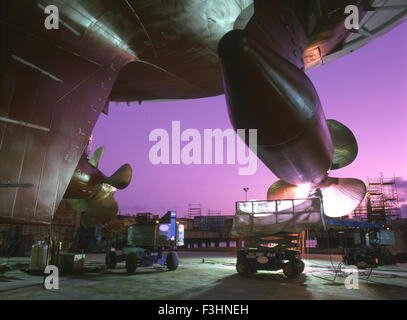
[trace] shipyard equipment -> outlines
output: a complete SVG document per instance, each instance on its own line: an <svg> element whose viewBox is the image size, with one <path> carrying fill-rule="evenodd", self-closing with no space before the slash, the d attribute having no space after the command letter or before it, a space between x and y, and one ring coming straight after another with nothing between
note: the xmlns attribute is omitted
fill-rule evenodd
<svg viewBox="0 0 407 320"><path fill-rule="evenodd" d="M141 224L136 224L132 225L124 232L110 239L103 240L102 242L92 249L107 248L106 253L105 260L107 268L115 268L117 263L125 260L126 266L127 273L134 273L138 267L150 266L154 264L166 265L169 270L175 270L178 266L178 256L176 252L172 251L177 246L183 246L184 234L183 225L176 223L176 211L169 211L161 219Z"/></svg>
<svg viewBox="0 0 407 320"><path fill-rule="evenodd" d="M391 248L396 245L395 236L395 232L391 230L381 229L382 225L355 221L335 221L335 223L328 219L327 223L331 225L344 226L356 228L357 229L349 229L345 232L352 234L353 241L349 242L344 248L342 262L347 265L354 265L361 269L366 268L374 268L383 265L393 264L399 262L403 263L407 261L405 253L392 254Z"/></svg>
<svg viewBox="0 0 407 320"><path fill-rule="evenodd" d="M239 250L237 254L237 261L236 268L239 274L244 275L249 275L256 272L258 270L276 271L282 269L285 275L289 278L294 278L304 271L305 265L303 261L299 257L301 252L287 249L284 250L259 246L255 248L250 248L243 250Z"/></svg>
<svg viewBox="0 0 407 320"><path fill-rule="evenodd" d="M304 198L264 201L254 201L236 202L236 213L234 221L234 232L243 237L245 244L245 248L238 251L236 268L238 273L244 275L248 275L259 270L263 270L276 271L282 269L285 275L289 278L295 278L304 271L305 264L300 258L300 251L296 250L298 246L297 237L297 233L311 226L322 225L323 215L321 198L316 197L314 198Z"/></svg>

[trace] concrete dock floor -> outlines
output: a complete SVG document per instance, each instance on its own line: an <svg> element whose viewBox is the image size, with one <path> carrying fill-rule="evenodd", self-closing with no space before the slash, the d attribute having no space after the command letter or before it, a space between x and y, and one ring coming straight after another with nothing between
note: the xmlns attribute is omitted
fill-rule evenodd
<svg viewBox="0 0 407 320"><path fill-rule="evenodd" d="M15 268L0 277L0 299L6 300L27 299L81 299L101 300L106 299L121 300L125 299L204 300L216 299L233 300L243 299L256 300L281 299L315 299L319 300L352 299L407 299L407 264L401 265L384 266L371 270L362 271L359 277L359 289L346 289L344 282L347 275L343 273L335 275L332 266L336 267L339 263L339 256L311 256L309 260L305 260L306 266L304 272L296 279L287 279L281 271L272 272L262 271L248 277L238 275L235 268L235 254L231 252L180 252L180 265L176 271L166 271L166 267L158 266L140 268L132 275L127 274L123 263L118 264L116 269L100 273L90 273L77 275L61 276L58 290L43 290L41 276L31 276L18 269L20 264L28 263L30 258L0 258L0 264L6 262ZM102 266L104 262L104 254L88 254L86 260L86 265L92 267Z"/></svg>

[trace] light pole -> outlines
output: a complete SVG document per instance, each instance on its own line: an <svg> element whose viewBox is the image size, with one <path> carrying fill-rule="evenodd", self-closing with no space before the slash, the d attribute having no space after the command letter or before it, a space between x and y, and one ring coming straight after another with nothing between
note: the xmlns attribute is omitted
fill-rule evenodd
<svg viewBox="0 0 407 320"><path fill-rule="evenodd" d="M249 189L250 188L246 187L242 189L245 191L245 201L247 201L247 193Z"/></svg>

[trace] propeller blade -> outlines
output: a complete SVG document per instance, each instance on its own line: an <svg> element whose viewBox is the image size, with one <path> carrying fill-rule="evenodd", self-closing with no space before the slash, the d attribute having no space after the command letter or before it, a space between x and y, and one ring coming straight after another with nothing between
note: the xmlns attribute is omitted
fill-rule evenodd
<svg viewBox="0 0 407 320"><path fill-rule="evenodd" d="M92 156L91 160L89 162L93 167L98 168L98 166L100 159L104 152L105 148L106 147L102 146L95 150L95 151Z"/></svg>
<svg viewBox="0 0 407 320"><path fill-rule="evenodd" d="M295 192L298 186L289 184L288 183L282 180L278 180L277 182L273 183L270 187L267 192L267 200L272 200L291 199L296 199Z"/></svg>
<svg viewBox="0 0 407 320"><path fill-rule="evenodd" d="M113 175L105 179L104 182L119 189L123 189L127 187L130 183L132 176L132 169L130 165L129 164L125 164L119 168Z"/></svg>
<svg viewBox="0 0 407 320"><path fill-rule="evenodd" d="M357 142L351 130L344 125L339 122L335 120L329 119L327 123L330 133L334 147L334 156L331 168L333 170L345 167L354 161L358 153L358 147Z"/></svg>
<svg viewBox="0 0 407 320"><path fill-rule="evenodd" d="M329 177L319 187L322 193L324 206L324 212L326 216L335 218L336 217L341 217L347 215L357 208L364 198L366 194L366 187L362 180L351 178L337 178Z"/></svg>

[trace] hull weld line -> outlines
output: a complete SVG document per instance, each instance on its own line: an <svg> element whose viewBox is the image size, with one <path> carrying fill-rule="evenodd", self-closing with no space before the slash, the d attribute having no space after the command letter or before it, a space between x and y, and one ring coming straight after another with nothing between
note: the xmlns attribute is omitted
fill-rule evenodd
<svg viewBox="0 0 407 320"><path fill-rule="evenodd" d="M9 118L3 117L0 116L0 121L2 121L8 123L19 125L26 127L40 130L48 132L51 130L48 128L33 124L21 121L14 120Z"/></svg>
<svg viewBox="0 0 407 320"><path fill-rule="evenodd" d="M15 55L11 55L11 58L25 65L38 71L44 75L45 75L58 82L63 82L62 80L48 72L37 66L27 61L22 58Z"/></svg>

